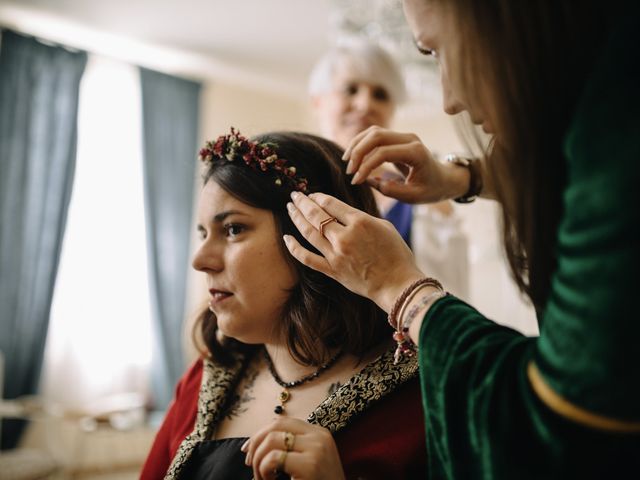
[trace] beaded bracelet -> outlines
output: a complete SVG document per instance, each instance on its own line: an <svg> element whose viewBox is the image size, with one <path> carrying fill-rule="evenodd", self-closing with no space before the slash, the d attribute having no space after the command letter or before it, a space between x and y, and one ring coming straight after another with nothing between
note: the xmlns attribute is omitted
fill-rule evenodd
<svg viewBox="0 0 640 480"><path fill-rule="evenodd" d="M406 298L403 303L397 314L395 321L396 324L394 328L398 331L401 323L401 319L404 317L404 313L406 308L416 296L420 290L427 287L431 287L432 285L423 283L415 287Z"/></svg>
<svg viewBox="0 0 640 480"><path fill-rule="evenodd" d="M408 297L413 295L412 294L416 291L424 286L432 286L441 291L445 291L442 285L438 280L429 277L425 277L414 282L404 289L400 295L396 300L388 316L388 321L392 328L396 330L398 329L398 320L397 322L398 313L405 304Z"/></svg>
<svg viewBox="0 0 640 480"><path fill-rule="evenodd" d="M402 356L413 356L416 352L416 346L408 334L409 329L417 314L422 308L430 304L432 302L449 294L442 290L438 290L425 296L409 310L405 319L401 326L399 325L393 335L393 339L397 342L397 347L394 356L394 364L397 364Z"/></svg>

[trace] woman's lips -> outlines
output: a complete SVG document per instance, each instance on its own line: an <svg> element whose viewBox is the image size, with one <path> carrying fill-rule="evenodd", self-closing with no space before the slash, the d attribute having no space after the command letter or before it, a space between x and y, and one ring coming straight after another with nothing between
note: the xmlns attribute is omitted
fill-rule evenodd
<svg viewBox="0 0 640 480"><path fill-rule="evenodd" d="M209 292L211 297L209 301L209 305L211 306L217 305L224 301L233 295L232 293L225 291L218 290L214 289L210 289Z"/></svg>

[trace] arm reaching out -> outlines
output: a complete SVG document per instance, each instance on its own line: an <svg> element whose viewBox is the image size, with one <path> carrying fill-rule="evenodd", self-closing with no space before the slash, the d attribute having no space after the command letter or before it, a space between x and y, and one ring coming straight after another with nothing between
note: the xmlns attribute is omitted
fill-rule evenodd
<svg viewBox="0 0 640 480"><path fill-rule="evenodd" d="M303 264L327 275L339 282L352 291L370 299L388 313L397 297L407 285L424 276L416 265L411 251L390 222L364 213L328 195L317 193L306 196L295 191L292 195L293 202L288 205L289 214L293 222L307 240L320 251L322 255L315 254L305 249L291 236L285 236L286 245L292 255ZM323 225L323 236L320 232L320 224L333 217L337 220Z"/></svg>
<svg viewBox="0 0 640 480"><path fill-rule="evenodd" d="M367 181L385 195L407 203L431 203L461 197L469 191L470 176L468 169L452 164L438 162L416 134L395 132L374 126L362 132L353 139L344 154L343 160L348 160L347 173L354 173L352 183L357 184ZM368 178L373 171L384 163L392 163L404 176L400 179L382 179ZM481 196L493 199L492 187L484 168L481 168L484 186Z"/></svg>

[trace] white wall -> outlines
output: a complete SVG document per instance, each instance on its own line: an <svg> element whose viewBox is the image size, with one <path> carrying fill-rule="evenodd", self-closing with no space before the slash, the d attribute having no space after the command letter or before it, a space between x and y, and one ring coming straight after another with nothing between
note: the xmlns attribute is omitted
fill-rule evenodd
<svg viewBox="0 0 640 480"><path fill-rule="evenodd" d="M230 84L216 83L209 83L204 86L201 108L202 134L203 139L211 139L228 132L230 126L234 126L247 136L274 130L299 130L308 131L311 127L306 102L236 86Z"/></svg>

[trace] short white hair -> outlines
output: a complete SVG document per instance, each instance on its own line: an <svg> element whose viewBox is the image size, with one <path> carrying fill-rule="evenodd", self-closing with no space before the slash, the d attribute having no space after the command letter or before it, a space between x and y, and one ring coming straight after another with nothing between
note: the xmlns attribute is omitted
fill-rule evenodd
<svg viewBox="0 0 640 480"><path fill-rule="evenodd" d="M311 96L321 95L332 91L334 87L333 78L336 71L347 66L355 72L359 79L375 85L379 85L386 89L394 103L401 104L406 100L407 94L403 76L398 65L387 51L380 47L369 42L358 40L354 40L333 47L321 57L314 67L309 78L308 91Z"/></svg>

